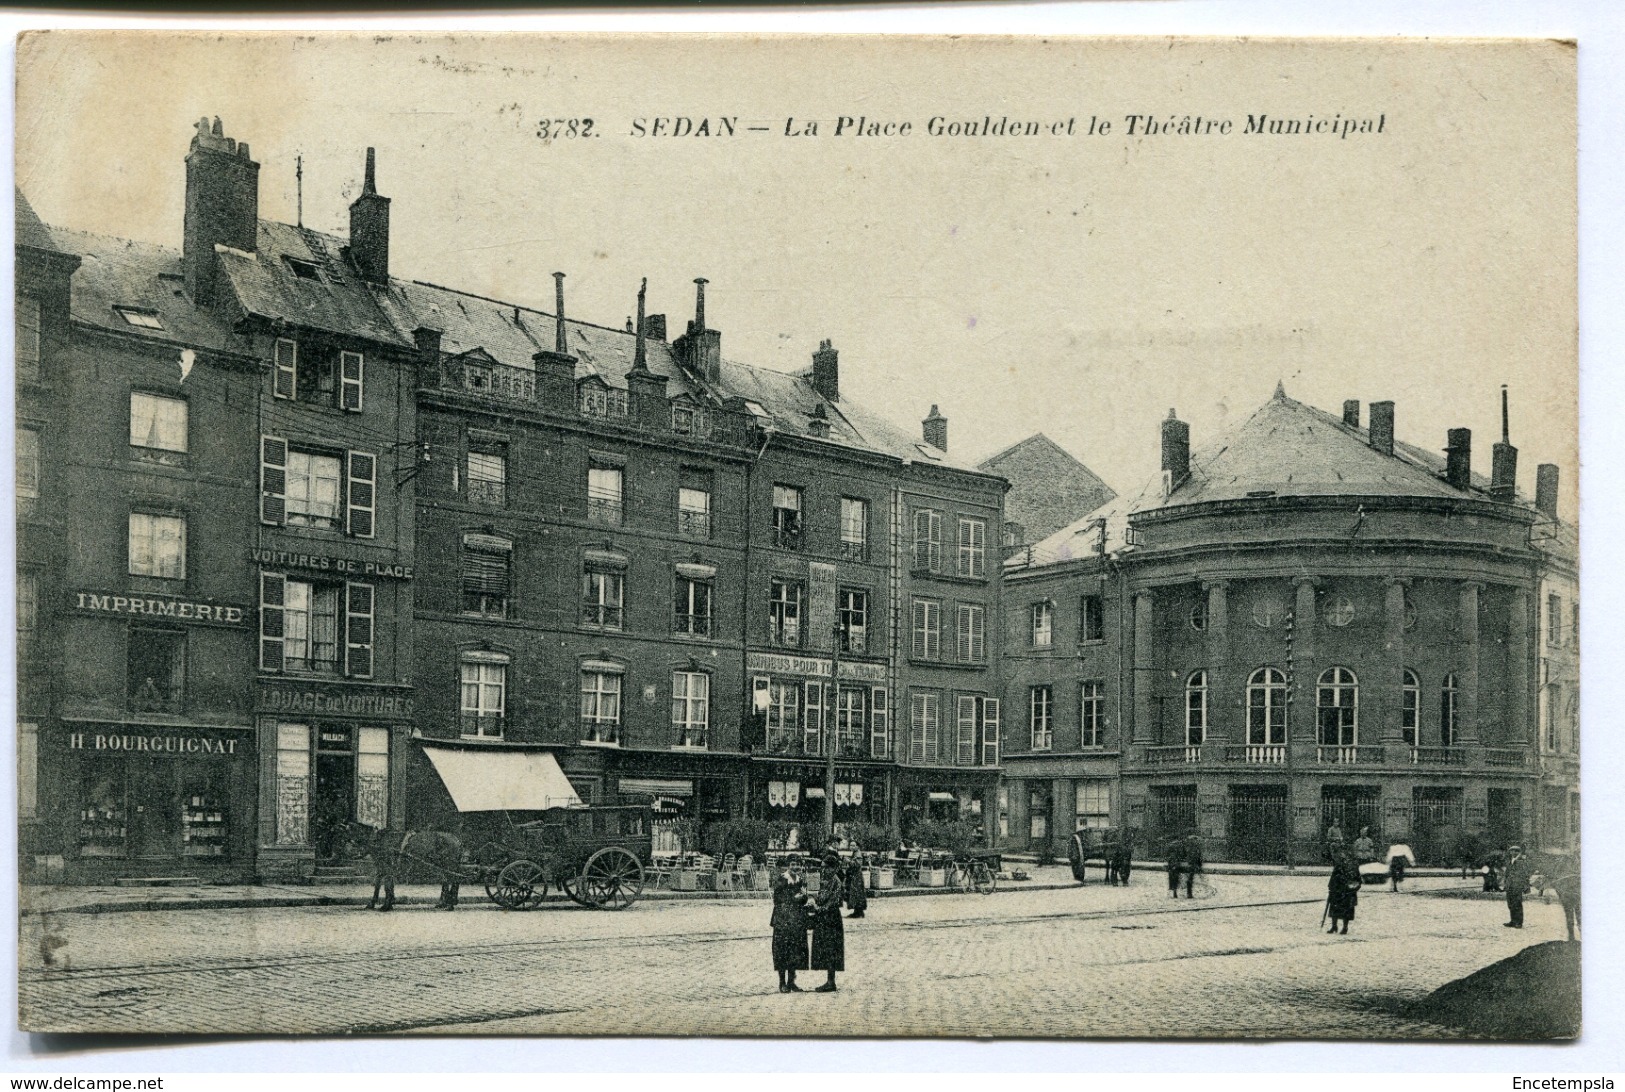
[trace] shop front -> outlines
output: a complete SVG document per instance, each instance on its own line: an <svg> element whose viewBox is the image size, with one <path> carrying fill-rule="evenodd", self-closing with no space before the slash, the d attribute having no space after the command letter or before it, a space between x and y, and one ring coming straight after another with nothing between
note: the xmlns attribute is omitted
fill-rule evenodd
<svg viewBox="0 0 1625 1092"><path fill-rule="evenodd" d="M60 849L40 878L92 884L130 877L194 877L208 881L243 880L252 874L255 824L255 740L248 729L119 723L71 722L40 736L40 768L49 780L39 798L49 806L43 816L54 835L47 840Z"/></svg>
<svg viewBox="0 0 1625 1092"><path fill-rule="evenodd" d="M964 823L973 829L975 843L993 846L999 809L999 772L993 768L978 776L965 769L937 770L904 766L900 771L898 796L901 832L905 838L913 838L921 823Z"/></svg>
<svg viewBox="0 0 1625 1092"><path fill-rule="evenodd" d="M403 826L402 778L397 776L405 757L413 706L409 688L374 684L260 680L256 690L257 733L260 741L261 816L259 826L259 874L266 879L304 879L345 858L347 825L354 822L378 828L398 828Z"/></svg>
<svg viewBox="0 0 1625 1092"><path fill-rule="evenodd" d="M804 835L815 824L821 826L825 818L826 768L822 759L787 760L760 756L752 762L748 815L785 826L790 845L809 849ZM836 835L848 836L858 823L885 825L889 823L892 766L882 763L853 761L837 763L833 811Z"/></svg>

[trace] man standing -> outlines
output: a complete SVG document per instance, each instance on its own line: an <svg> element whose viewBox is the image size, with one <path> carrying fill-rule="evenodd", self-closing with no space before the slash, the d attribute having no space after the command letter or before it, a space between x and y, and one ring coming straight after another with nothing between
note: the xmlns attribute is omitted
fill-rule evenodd
<svg viewBox="0 0 1625 1092"><path fill-rule="evenodd" d="M1374 840L1370 837L1369 827L1362 827L1354 845L1354 853L1357 864L1365 864L1375 860Z"/></svg>
<svg viewBox="0 0 1625 1092"><path fill-rule="evenodd" d="M1520 846L1511 846L1508 851L1508 860L1504 876L1505 896L1509 911L1509 920L1504 926L1519 929L1523 928L1523 899L1528 890L1531 871L1527 860Z"/></svg>
<svg viewBox="0 0 1625 1092"><path fill-rule="evenodd" d="M1193 887L1195 878L1204 868L1204 858L1200 836L1193 832L1186 840L1184 859L1186 898L1194 898Z"/></svg>

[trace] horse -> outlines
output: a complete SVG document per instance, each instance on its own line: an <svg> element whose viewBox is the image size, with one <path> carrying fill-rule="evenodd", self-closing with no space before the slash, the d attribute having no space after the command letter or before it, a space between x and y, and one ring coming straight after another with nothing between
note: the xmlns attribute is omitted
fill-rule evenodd
<svg viewBox="0 0 1625 1092"><path fill-rule="evenodd" d="M359 823L350 823L347 829L350 843L361 846L372 862L374 870L374 889L366 909L386 912L393 909L395 902L395 884L400 875L413 864L420 865L439 879L442 890L435 909L456 911L463 872L463 844L455 835L437 831L404 831L386 830ZM379 903L380 890L384 899Z"/></svg>

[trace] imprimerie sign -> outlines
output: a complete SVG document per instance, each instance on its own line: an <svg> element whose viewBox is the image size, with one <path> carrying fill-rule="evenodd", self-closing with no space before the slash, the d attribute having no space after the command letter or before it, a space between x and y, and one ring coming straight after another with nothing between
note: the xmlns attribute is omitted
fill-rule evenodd
<svg viewBox="0 0 1625 1092"><path fill-rule="evenodd" d="M413 698L407 693L370 687L364 689L314 683L287 683L262 681L257 688L257 711L265 713L343 717L402 719L411 717L414 709Z"/></svg>
<svg viewBox="0 0 1625 1092"><path fill-rule="evenodd" d="M123 615L222 626L243 626L246 620L247 607L167 597L133 595L92 591L71 591L71 609L90 613Z"/></svg>
<svg viewBox="0 0 1625 1092"><path fill-rule="evenodd" d="M314 571L349 577L373 577L409 580L413 578L413 566L268 549L257 549L250 550L250 558L257 564L282 569L296 569Z"/></svg>

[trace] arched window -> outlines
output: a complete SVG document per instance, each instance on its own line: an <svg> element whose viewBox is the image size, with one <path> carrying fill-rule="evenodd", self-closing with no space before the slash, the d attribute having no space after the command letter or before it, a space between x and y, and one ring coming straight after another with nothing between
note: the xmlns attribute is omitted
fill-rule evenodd
<svg viewBox="0 0 1625 1092"><path fill-rule="evenodd" d="M1283 672L1273 667L1261 667L1250 676L1248 684L1248 743L1252 745L1283 745L1286 740L1286 678Z"/></svg>
<svg viewBox="0 0 1625 1092"><path fill-rule="evenodd" d="M1353 746L1357 744L1358 682L1353 672L1343 667L1332 667L1323 672L1319 680L1317 705L1318 709L1319 741L1322 746Z"/></svg>
<svg viewBox="0 0 1625 1092"><path fill-rule="evenodd" d="M1444 677L1441 693L1440 714L1441 744L1447 747L1454 746L1457 740L1458 683L1456 675L1452 672Z"/></svg>
<svg viewBox="0 0 1625 1092"><path fill-rule="evenodd" d="M1418 677L1413 670L1405 669L1403 673L1401 721L1402 736L1406 745L1415 746L1418 741L1419 707L1420 688Z"/></svg>
<svg viewBox="0 0 1625 1092"><path fill-rule="evenodd" d="M1191 673L1186 682L1185 718L1186 724L1185 741L1187 746L1198 746L1204 742L1208 719L1208 694L1207 675L1203 669Z"/></svg>

